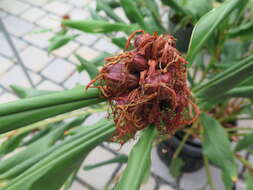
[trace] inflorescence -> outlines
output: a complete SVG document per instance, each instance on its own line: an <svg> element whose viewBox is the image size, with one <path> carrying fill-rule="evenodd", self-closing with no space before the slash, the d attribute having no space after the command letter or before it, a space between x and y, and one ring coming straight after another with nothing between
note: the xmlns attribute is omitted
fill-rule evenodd
<svg viewBox="0 0 253 190"><path fill-rule="evenodd" d="M179 128L185 125L189 125L196 120L199 114L198 107L193 103L190 90L187 85L187 73L186 66L187 62L175 47L177 42L174 37L167 34L159 35L155 33L151 35L141 30L138 30L131 34L128 39L125 50L123 53L106 59L105 63L98 76L87 86L89 87L96 82L100 83L96 87L100 89L105 97L109 100L112 111L111 115L115 121L116 131L112 138L113 142L119 142L123 144L129 139L134 137L137 131L145 128L152 124L155 126L161 135L168 134L172 134ZM131 45L131 41L134 37L133 47L131 51L127 51ZM137 37L137 33L141 33Z"/></svg>

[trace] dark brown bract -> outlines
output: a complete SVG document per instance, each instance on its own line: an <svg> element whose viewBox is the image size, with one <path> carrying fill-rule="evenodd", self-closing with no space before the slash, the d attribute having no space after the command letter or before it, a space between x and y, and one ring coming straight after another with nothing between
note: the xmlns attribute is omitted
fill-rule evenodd
<svg viewBox="0 0 253 190"><path fill-rule="evenodd" d="M165 34L159 36L155 32L153 36L142 31L137 31L130 35L126 45L126 50L120 54L106 59L106 63L98 75L88 86L92 85L95 81L99 81L100 84L96 87L101 89L104 96L109 100L112 110L112 116L115 122L116 127L116 131L111 140L124 144L129 139L134 137L137 131L147 127L152 124L156 126L160 134L173 134L175 130L184 125L188 125L195 121L199 114L198 107L191 101L191 94L187 84L187 73L186 66L187 62L175 48L176 42L173 36ZM130 46L131 40L135 37L133 45L134 49L127 51ZM142 33L136 37L136 33Z"/></svg>

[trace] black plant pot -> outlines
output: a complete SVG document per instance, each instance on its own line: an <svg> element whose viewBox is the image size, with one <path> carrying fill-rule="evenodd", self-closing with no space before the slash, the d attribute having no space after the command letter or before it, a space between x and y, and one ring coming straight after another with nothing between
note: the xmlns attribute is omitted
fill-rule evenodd
<svg viewBox="0 0 253 190"><path fill-rule="evenodd" d="M184 165L182 169L182 172L194 172L200 169L204 166L204 163L202 153L202 148L200 143L189 140L185 144L180 154L179 153L179 157L183 159L184 163ZM172 157L179 145L182 139L182 134L177 134L170 139L162 142L158 144L157 149L158 154L161 160L169 167L170 163L171 163ZM234 184L232 188L232 190L236 190L236 184Z"/></svg>
<svg viewBox="0 0 253 190"><path fill-rule="evenodd" d="M198 170L203 167L204 163L203 164L202 148L200 143L189 140L185 143L179 156L184 162L184 165L182 169L182 172L193 172ZM157 148L158 154L160 158L165 164L169 166L171 162L173 154L174 154L179 145L181 141L182 137L180 134L177 134L170 139L162 142L158 144Z"/></svg>
<svg viewBox="0 0 253 190"><path fill-rule="evenodd" d="M187 52L190 41L191 36L194 26L190 23L186 24L184 27L180 28L179 29L175 31L176 28L178 23L180 22L180 17L179 19L177 15L173 16L175 17L169 17L170 22L169 23L169 29L174 37L175 37L177 41L176 42L176 47L180 52L185 53Z"/></svg>
<svg viewBox="0 0 253 190"><path fill-rule="evenodd" d="M174 33L174 37L177 39L176 48L181 52L185 52L183 53L187 52L191 36L193 28L194 27L190 24L189 24L184 27L184 28L179 30Z"/></svg>

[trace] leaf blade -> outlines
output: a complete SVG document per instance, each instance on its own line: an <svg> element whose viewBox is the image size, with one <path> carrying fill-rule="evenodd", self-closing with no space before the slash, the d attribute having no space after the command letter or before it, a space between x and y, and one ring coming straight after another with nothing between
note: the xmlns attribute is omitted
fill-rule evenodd
<svg viewBox="0 0 253 190"><path fill-rule="evenodd" d="M221 125L214 119L206 114L202 114L201 117L201 122L204 130L203 139L203 154L208 157L209 160L220 168L222 169L224 178L226 182L227 180L231 182L236 180L237 178L237 171L236 167L235 158L232 150L231 149L229 140L227 135L225 131ZM228 185L227 183L224 184Z"/></svg>
<svg viewBox="0 0 253 190"><path fill-rule="evenodd" d="M98 72L98 70L95 65L92 64L80 56L81 55L76 54L75 56L81 64L83 69L85 69L89 75L91 79L95 78L97 76Z"/></svg>
<svg viewBox="0 0 253 190"><path fill-rule="evenodd" d="M85 167L82 169L87 170L92 170L92 169L100 167L106 165L116 163L126 163L128 159L128 156L120 154L113 158L105 161L100 162L95 164L83 166Z"/></svg>
<svg viewBox="0 0 253 190"><path fill-rule="evenodd" d="M253 133L251 133L245 136L244 137L244 138L240 140L237 144L235 148L236 153L237 152L250 147L252 144L253 146Z"/></svg>
<svg viewBox="0 0 253 190"><path fill-rule="evenodd" d="M188 46L187 60L192 64L193 59L194 60L195 56L197 53L213 33L215 30L221 23L237 6L240 2L240 0L229 0L231 1L227 1L220 6L210 11L202 17L201 18L194 27L190 41L189 48Z"/></svg>
<svg viewBox="0 0 253 190"><path fill-rule="evenodd" d="M54 93L55 91L40 90L33 88L27 88L20 86L16 85L12 85L10 86L11 88L15 93L17 95L21 98L33 97L36 96L45 95L50 93Z"/></svg>
<svg viewBox="0 0 253 190"><path fill-rule="evenodd" d="M144 28L146 27L143 16L141 14L137 6L136 1L128 0L120 0L121 5L126 15L131 22L136 22L141 26Z"/></svg>
<svg viewBox="0 0 253 190"><path fill-rule="evenodd" d="M251 172L247 172L246 181L246 190L252 190L253 188L253 176L252 172L250 173Z"/></svg>
<svg viewBox="0 0 253 190"><path fill-rule="evenodd" d="M3 104L1 104L0 109L0 116L9 115L9 114L21 112L44 107L62 104L63 103L67 103L91 98L95 98L99 97L99 93L101 93L96 89L89 89L85 90L83 86L82 86L67 90L61 91L50 94L42 95L44 96L33 97L26 99L19 100Z"/></svg>
<svg viewBox="0 0 253 190"><path fill-rule="evenodd" d="M222 95L226 92L231 89L244 80L252 76L253 72L253 55L252 55L245 58L238 63L232 66L216 76L207 82L201 85L196 87L194 90L199 98L202 99L208 100L216 98Z"/></svg>
<svg viewBox="0 0 253 190"><path fill-rule="evenodd" d="M49 46L47 50L48 50L48 53L50 53L55 50L60 48L65 45L69 42L73 40L80 35L78 34L74 34L76 35L65 35L59 36L55 38L51 41Z"/></svg>
<svg viewBox="0 0 253 190"><path fill-rule="evenodd" d="M130 32L137 29L137 26L132 24L116 23L111 23L106 21L100 20L85 20L87 21L79 20L64 20L63 19L62 24L68 27L76 29L84 32L91 33L109 33L122 31L125 32Z"/></svg>
<svg viewBox="0 0 253 190"><path fill-rule="evenodd" d="M106 139L114 132L115 128L112 122L108 122L105 126L88 129L81 134L78 134L68 139L63 143L53 152L37 163L29 169L17 177L4 187L1 189L6 190L20 190L21 185L23 190L45 190L45 184L47 184L47 190L58 190L63 185L65 181L80 164L90 151L101 142Z"/></svg>
<svg viewBox="0 0 253 190"><path fill-rule="evenodd" d="M0 129L0 133L4 133L17 129L44 119L58 115L64 113L72 111L77 109L95 104L97 104L105 100L99 98L92 99L77 101L69 103L52 106L25 111L0 117L0 124L1 122Z"/></svg>
<svg viewBox="0 0 253 190"><path fill-rule="evenodd" d="M141 184L145 177L147 173L149 173L151 162L151 153L152 145L157 133L154 127L153 126L149 126L143 133L143 134L137 143L132 149L129 156L128 160L128 164L119 182L114 189L117 190L126 189L131 186L131 190L139 190Z"/></svg>

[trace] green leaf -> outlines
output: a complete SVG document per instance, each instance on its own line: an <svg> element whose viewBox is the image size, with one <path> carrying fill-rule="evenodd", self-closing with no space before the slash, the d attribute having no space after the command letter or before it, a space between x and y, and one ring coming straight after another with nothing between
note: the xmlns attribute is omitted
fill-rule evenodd
<svg viewBox="0 0 253 190"><path fill-rule="evenodd" d="M204 130L203 143L202 142L203 148L203 154L208 157L209 160L217 166L222 169L225 182L226 181L236 181L237 177L237 170L234 156L233 151L232 151L230 146L230 142L226 133L224 129L219 123L218 121L204 113L201 116L201 122L203 126Z"/></svg>
<svg viewBox="0 0 253 190"><path fill-rule="evenodd" d="M230 30L228 33L229 37L232 38L238 37L242 39L243 40L252 40L253 34L253 22L249 22L247 23L246 23L240 26Z"/></svg>
<svg viewBox="0 0 253 190"><path fill-rule="evenodd" d="M179 177L182 173L181 171L185 163L184 162L180 157L176 157L178 158L173 159L170 165L170 174L175 178Z"/></svg>
<svg viewBox="0 0 253 190"><path fill-rule="evenodd" d="M237 144L235 148L236 153L237 152L240 151L244 149L246 149L253 145L253 133L251 133L247 135L243 137L244 138L240 140Z"/></svg>
<svg viewBox="0 0 253 190"><path fill-rule="evenodd" d="M105 59L108 57L113 56L111 54L104 52L102 53L97 57L90 61L92 65L93 64L97 66L103 66L105 62Z"/></svg>
<svg viewBox="0 0 253 190"><path fill-rule="evenodd" d="M113 56L109 53L104 52L102 53L97 57L93 59L89 62L92 62L90 63L96 65L97 67L102 66L104 65L105 61L106 58L111 56Z"/></svg>
<svg viewBox="0 0 253 190"><path fill-rule="evenodd" d="M94 20L103 21L107 21L108 19L99 15L98 13L97 15L97 12L90 8L89 7L89 12L90 14L92 19Z"/></svg>
<svg viewBox="0 0 253 190"><path fill-rule="evenodd" d="M44 96L33 97L26 99L19 100L3 104L1 104L0 109L0 116L2 116L21 112L35 109L40 108L44 108L50 106L57 105L74 102L75 101L83 100L92 98L96 98L100 96L99 90L95 89L91 89L85 90L85 87L81 86L77 87L70 90L65 90L60 92L56 92L51 94L42 95Z"/></svg>
<svg viewBox="0 0 253 190"><path fill-rule="evenodd" d="M253 0L249 0L249 4L248 8L249 8L251 13L253 13Z"/></svg>
<svg viewBox="0 0 253 190"><path fill-rule="evenodd" d="M55 126L56 125L58 125L58 123L53 124L55 125L49 125L45 127L36 133L32 135L32 137L22 143L22 146L27 146L33 143L43 137L47 135ZM21 135L23 133L22 131Z"/></svg>
<svg viewBox="0 0 253 190"><path fill-rule="evenodd" d="M48 48L48 52L50 53L55 50L60 48L61 47L65 45L69 42L73 40L80 35L78 34L74 34L76 35L69 35L59 36L52 41L51 42Z"/></svg>
<svg viewBox="0 0 253 190"><path fill-rule="evenodd" d="M25 98L37 96L44 95L52 93L54 93L54 91L40 90L33 88L27 88L20 86L16 85L12 85L10 86L11 88L17 96L21 98Z"/></svg>
<svg viewBox="0 0 253 190"><path fill-rule="evenodd" d="M122 49L126 48L125 47L125 43L126 45L127 39L124 37L117 37L119 38L116 37L114 38L112 38L112 43L113 43Z"/></svg>
<svg viewBox="0 0 253 190"><path fill-rule="evenodd" d="M154 0L145 0L145 4L146 6L150 11L154 19L155 21L156 19L157 24L158 22L160 26L161 22L161 17L159 13L159 8L156 1Z"/></svg>
<svg viewBox="0 0 253 190"><path fill-rule="evenodd" d="M219 26L222 22L238 5L242 1L238 0L229 0L224 3L220 6L210 11L206 14L198 21L193 30L189 46L187 55L187 59L191 64L193 60L194 60L195 56L198 52L205 44L207 40L211 37L213 33Z"/></svg>
<svg viewBox="0 0 253 190"><path fill-rule="evenodd" d="M90 61L89 62L88 60L89 64L95 65L97 67L104 65L104 61L106 57L107 59L107 57L111 56L111 54L104 52L102 53L97 57ZM80 65L78 65L77 68L78 72L81 72L86 69L85 68L82 64Z"/></svg>
<svg viewBox="0 0 253 190"><path fill-rule="evenodd" d="M237 87L231 90L226 93L221 97L218 98L220 99L233 97L237 97L248 98L253 99L253 85L251 86L249 86Z"/></svg>
<svg viewBox="0 0 253 190"><path fill-rule="evenodd" d="M190 10L185 9L177 0L162 0L162 3L169 6L175 10L175 11L184 15L190 15L192 14L188 11Z"/></svg>
<svg viewBox="0 0 253 190"><path fill-rule="evenodd" d="M253 176L252 172L247 172L246 181L246 190L252 190L253 188Z"/></svg>
<svg viewBox="0 0 253 190"><path fill-rule="evenodd" d="M140 187L145 177L149 172L151 163L151 153L153 142L155 138L157 133L156 129L152 126L150 126L146 129L145 129L141 137L137 143L132 149L129 156L127 166L123 173L123 174L118 184L116 185L115 190L118 190L129 189L130 186L132 190L139 190Z"/></svg>
<svg viewBox="0 0 253 190"><path fill-rule="evenodd" d="M84 32L93 33L105 33L118 32L120 31L125 32L129 32L133 31L137 29L137 26L132 24L132 25L121 23L111 23L106 21L98 20L92 20L88 21L80 20L64 20L63 19L62 24L68 27L76 29Z"/></svg>
<svg viewBox="0 0 253 190"><path fill-rule="evenodd" d="M28 133L24 133L22 134L16 135L8 139L1 144L0 145L0 155L4 155L9 153L16 149L18 147L19 147L24 138L28 135Z"/></svg>
<svg viewBox="0 0 253 190"><path fill-rule="evenodd" d="M249 43L244 43L240 41L236 40L228 40L224 43L224 47L221 53L221 63L215 65L216 67L220 67L220 65L224 65L227 68L231 67L231 65L238 62L248 50L249 46Z"/></svg>
<svg viewBox="0 0 253 190"><path fill-rule="evenodd" d="M231 14L227 20L228 20L228 25L231 29L232 26L236 26L237 25L238 27L238 23L239 23L246 18L244 17L247 9L246 5L248 4L249 0L242 0L244 1L240 1L240 5L239 3L238 6L236 10Z"/></svg>
<svg viewBox="0 0 253 190"><path fill-rule="evenodd" d="M29 33L34 34L39 34L43 33L52 32L53 30L49 28L45 28L47 29L41 29L35 30Z"/></svg>
<svg viewBox="0 0 253 190"><path fill-rule="evenodd" d="M55 34L54 36L49 39L49 42L51 42L58 38L58 37L66 35L68 32L69 31L65 28L63 29L62 29Z"/></svg>
<svg viewBox="0 0 253 190"><path fill-rule="evenodd" d="M245 80L238 85L238 87L245 86L253 86L253 76L251 77L250 77Z"/></svg>
<svg viewBox="0 0 253 190"><path fill-rule="evenodd" d="M136 3L136 1L130 0L120 0L121 5L124 10L125 14L131 22L137 22L144 30L146 27L143 16L142 15L139 8L138 7Z"/></svg>
<svg viewBox="0 0 253 190"><path fill-rule="evenodd" d="M158 32L158 34L162 34L168 32L161 26L163 25L159 25L154 18L155 17L150 16L146 18L146 24L148 25L148 29L145 30L150 33Z"/></svg>
<svg viewBox="0 0 253 190"><path fill-rule="evenodd" d="M212 0L191 0L189 1L184 1L181 6L185 8L184 9L188 10L188 14L190 13L191 14L187 16L189 16L193 17L194 20L199 20L199 18L205 14L213 8L212 4Z"/></svg>
<svg viewBox="0 0 253 190"><path fill-rule="evenodd" d="M83 125L72 129L68 131L69 136L70 135L73 135L81 133L85 130L87 129L85 128L99 126L105 125L104 124L108 121L104 119L104 118L102 119L101 119L94 124L90 125Z"/></svg>
<svg viewBox="0 0 253 190"><path fill-rule="evenodd" d="M71 187L76 178L76 176L78 172L80 167L79 167L69 176L64 185L64 190L69 190Z"/></svg>
<svg viewBox="0 0 253 190"><path fill-rule="evenodd" d="M70 103L63 103L59 105L49 106L41 108L25 111L17 113L14 113L0 117L0 124L1 122L0 129L0 133L5 133L12 130L17 129L44 119L68 112L88 106L102 102L104 100L100 98L95 98L91 99L83 100L79 101L75 101Z"/></svg>
<svg viewBox="0 0 253 190"><path fill-rule="evenodd" d="M118 0L106 0L108 1L108 5L112 8L114 9L115 8L120 7L120 2L119 4Z"/></svg>
<svg viewBox="0 0 253 190"><path fill-rule="evenodd" d="M98 70L94 64L92 64L80 56L81 55L76 54L75 56L81 64L82 65L82 69L83 68L86 70L90 77L92 79L96 77L98 73Z"/></svg>
<svg viewBox="0 0 253 190"><path fill-rule="evenodd" d="M127 163L128 159L128 156L124 155L117 155L115 158L101 162L95 164L83 166L85 167L82 169L87 170L92 170L92 169L100 167L106 165L116 163Z"/></svg>
<svg viewBox="0 0 253 190"><path fill-rule="evenodd" d="M109 122L103 126L87 128L87 130L80 134L75 135L68 139L67 139L60 144L55 146L53 151L45 157L23 173L6 185L2 190L20 190L20 186L24 190L45 190L45 183L47 190L59 190L64 183L71 174L79 167L83 160L88 154L92 149L112 135L115 129L113 123Z"/></svg>
<svg viewBox="0 0 253 190"><path fill-rule="evenodd" d="M117 22L121 22L124 23L124 21L116 14L115 13L112 8L108 5L108 3L103 0L97 0L97 8L95 9L99 10L103 10L106 14L106 15L112 19Z"/></svg>
<svg viewBox="0 0 253 190"><path fill-rule="evenodd" d="M69 129L73 127L75 127L82 124L85 118L86 117L81 117L76 119L71 122L65 124L63 123L55 124L51 124L54 128L52 131L45 136L36 141L28 146L23 150L4 160L0 162L0 179L7 179L12 178L18 175L34 164L42 158L42 154L47 151L50 147L54 145L56 141L63 137L64 132Z"/></svg>
<svg viewBox="0 0 253 190"><path fill-rule="evenodd" d="M233 64L231 67L220 73L213 78L207 82L195 88L194 91L200 99L209 100L214 99L222 95L226 92L231 89L244 80L252 76L253 72L253 55L250 56L245 58L238 63L237 64Z"/></svg>

